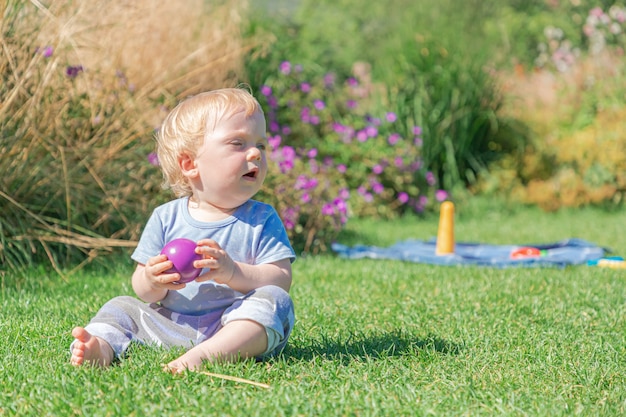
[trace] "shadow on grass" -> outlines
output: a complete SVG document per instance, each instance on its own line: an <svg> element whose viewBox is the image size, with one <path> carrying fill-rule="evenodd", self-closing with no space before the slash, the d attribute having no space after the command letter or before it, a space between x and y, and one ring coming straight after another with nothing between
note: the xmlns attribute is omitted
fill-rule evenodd
<svg viewBox="0 0 626 417"><path fill-rule="evenodd" d="M347 363L355 359L380 359L397 356L412 355L420 355L420 352L450 355L458 355L462 349L462 345L445 340L434 335L423 337L413 335L400 329L387 332L380 332L373 334L365 334L351 333L346 336L341 335L335 338L321 336L321 339L291 340L283 352L284 357L299 360L311 360L319 357L337 360Z"/></svg>

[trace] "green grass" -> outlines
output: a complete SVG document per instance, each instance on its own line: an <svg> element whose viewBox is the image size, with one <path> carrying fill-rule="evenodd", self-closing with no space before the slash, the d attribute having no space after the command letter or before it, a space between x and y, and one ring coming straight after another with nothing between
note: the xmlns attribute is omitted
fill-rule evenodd
<svg viewBox="0 0 626 417"><path fill-rule="evenodd" d="M623 415L626 409L626 271L579 266L560 269L496 269L473 267L444 267L388 261L348 261L327 256L302 258L294 264L295 281L292 293L297 307L298 322L287 350L280 358L264 363L245 363L215 366L207 370L269 384L269 390L196 373L175 377L161 372L160 365L172 359L177 353L137 346L118 365L106 370L74 368L68 364L69 331L75 324L84 324L107 299L119 294L131 294L129 265L122 262L110 271L85 271L67 279L40 275L34 269L30 278L3 277L0 298L0 415L214 415L278 416L305 415L403 416L408 415L510 415L518 416ZM545 242L577 236L614 249L618 255L626 254L626 212L605 213L595 210L568 211L552 215L529 209L492 211L486 203L458 211L456 230L458 240L504 243ZM346 242L390 244L405 238L427 239L436 233L436 219L391 222L355 221L341 239Z"/></svg>

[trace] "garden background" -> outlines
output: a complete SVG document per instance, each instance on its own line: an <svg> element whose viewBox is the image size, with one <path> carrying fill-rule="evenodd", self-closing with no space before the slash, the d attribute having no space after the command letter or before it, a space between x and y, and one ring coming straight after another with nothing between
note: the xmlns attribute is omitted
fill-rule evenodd
<svg viewBox="0 0 626 417"><path fill-rule="evenodd" d="M0 138L0 273L48 263L59 272L98 260L100 255L133 246L151 209L172 196L160 188L161 178L153 153L153 135L165 114L181 99L198 91L246 83L263 104L268 117L273 170L259 199L275 204L299 253L323 253L351 217L391 218L436 211L440 202L449 198L459 204L477 194L510 204L537 205L546 210L594 205L611 210L621 206L626 188L624 84L625 8L611 1L452 1L392 1L364 7L358 0L284 2L196 1L171 6L152 1L127 2L2 1L2 34Z"/></svg>
<svg viewBox="0 0 626 417"><path fill-rule="evenodd" d="M85 1L0 0L0 397L0 416L85 415L317 415L402 416L406 415L621 416L626 412L626 295L623 270L582 265L563 268L522 268L450 267L385 260L348 260L332 255L330 242L387 246L408 238L426 239L436 235L439 204L447 199L456 203L456 239L499 244L551 242L570 237L583 238L624 255L626 161L624 2L576 0L439 0L368 2L352 0L284 1L187 0ZM265 108L268 119L272 171L259 198L276 205L299 255L293 266L297 322L284 354L263 363L208 364L204 373L166 374L160 368L179 352L135 345L109 369L75 368L69 364L70 329L87 322L104 302L117 295L132 294L130 253L152 208L173 196L163 189L152 137L168 110L183 98L203 90L247 83Z"/></svg>

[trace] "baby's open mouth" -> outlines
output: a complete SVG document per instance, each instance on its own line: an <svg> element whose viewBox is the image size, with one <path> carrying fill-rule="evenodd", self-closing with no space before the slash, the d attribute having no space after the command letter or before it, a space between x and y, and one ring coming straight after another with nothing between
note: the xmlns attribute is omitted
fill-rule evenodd
<svg viewBox="0 0 626 417"><path fill-rule="evenodd" d="M246 177L255 178L257 173L257 171L251 171L247 173L244 176Z"/></svg>

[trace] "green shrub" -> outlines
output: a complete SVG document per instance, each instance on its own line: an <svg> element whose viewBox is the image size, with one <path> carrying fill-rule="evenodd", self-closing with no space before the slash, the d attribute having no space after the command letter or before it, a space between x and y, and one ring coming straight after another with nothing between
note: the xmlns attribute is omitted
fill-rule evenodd
<svg viewBox="0 0 626 417"><path fill-rule="evenodd" d="M449 190L459 186L463 187L474 182L478 173L503 154L513 150L512 145L497 135L500 124L498 112L501 102L493 77L485 69L485 63L478 56L467 56L455 47L449 48L435 40L418 39L408 41L403 50L404 54L397 57L393 63L398 67L394 72L398 74L389 91L389 101L395 105L399 117L423 128L425 139L423 149L424 162L428 169L436 173L444 188Z"/></svg>

